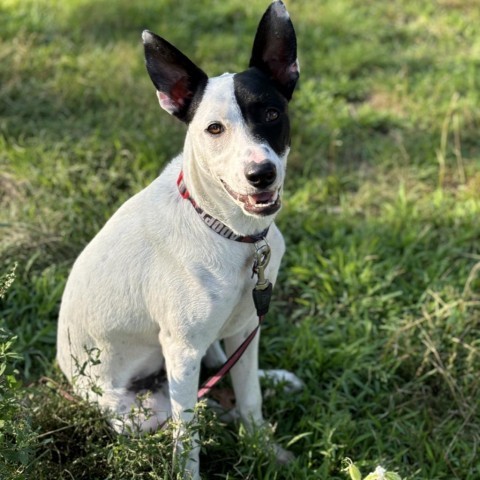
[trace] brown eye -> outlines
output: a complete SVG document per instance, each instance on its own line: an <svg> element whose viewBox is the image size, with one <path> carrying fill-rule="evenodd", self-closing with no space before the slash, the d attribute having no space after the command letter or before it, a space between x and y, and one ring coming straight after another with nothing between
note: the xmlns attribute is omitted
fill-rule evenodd
<svg viewBox="0 0 480 480"><path fill-rule="evenodd" d="M278 119L280 115L280 112L277 110L273 108L270 108L266 110L265 117L265 121L268 122L272 122Z"/></svg>
<svg viewBox="0 0 480 480"><path fill-rule="evenodd" d="M219 135L219 134L223 133L224 129L223 125L219 123L215 122L214 122L207 127L207 130L210 134L215 135Z"/></svg>

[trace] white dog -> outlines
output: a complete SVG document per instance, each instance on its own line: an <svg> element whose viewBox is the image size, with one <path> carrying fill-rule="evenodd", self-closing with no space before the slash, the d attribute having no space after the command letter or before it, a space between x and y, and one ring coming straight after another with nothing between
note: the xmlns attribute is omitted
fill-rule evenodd
<svg viewBox="0 0 480 480"><path fill-rule="evenodd" d="M240 73L210 78L172 45L148 30L143 33L147 70L155 86L161 107L189 125L182 154L174 159L153 183L122 205L80 255L73 267L63 295L58 325L58 363L79 394L116 413L117 418L128 415L138 404L138 392L151 392L143 401L151 415L138 413L141 430L154 430L171 417L180 424L179 431L192 419L199 386L200 366L203 358L210 366L223 362L224 355L217 341L223 339L227 355L231 355L259 323L251 295L257 279L251 277L255 251L270 245L271 258L264 275L274 283L285 247L283 239L273 220L280 208L290 137L287 107L299 75L295 31L282 1L274 1L266 11L258 27L249 68ZM262 426L261 395L258 377L258 334L231 371L238 412L247 426ZM198 479L198 449L193 447L186 470Z"/></svg>

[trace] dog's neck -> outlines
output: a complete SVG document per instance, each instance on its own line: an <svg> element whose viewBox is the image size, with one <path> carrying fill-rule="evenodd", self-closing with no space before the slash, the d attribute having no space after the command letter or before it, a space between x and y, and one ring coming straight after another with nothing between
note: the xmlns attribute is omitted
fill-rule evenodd
<svg viewBox="0 0 480 480"><path fill-rule="evenodd" d="M242 209L225 190L222 186L220 180L212 177L210 172L204 172L202 165L206 163L196 158L195 148L187 135L184 147L183 156L183 178L190 195L201 209L230 228L235 234L245 236L258 234L266 229L273 223L275 215L265 216L266 217L248 215Z"/></svg>

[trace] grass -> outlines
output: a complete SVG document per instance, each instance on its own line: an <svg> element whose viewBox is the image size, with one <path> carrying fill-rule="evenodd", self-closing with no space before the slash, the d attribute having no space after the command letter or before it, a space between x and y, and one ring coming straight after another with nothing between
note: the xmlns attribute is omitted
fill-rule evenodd
<svg viewBox="0 0 480 480"><path fill-rule="evenodd" d="M345 479L344 458L351 457L364 473L380 464L405 479L479 479L480 405L480 148L479 10L473 0L408 1L292 0L287 3L298 34L302 79L292 105L293 142L283 211L277 219L288 244L273 305L261 335L261 366L292 369L305 381L306 389L293 398L279 390L264 401L265 415L275 427L277 439L296 454L296 462L280 469L273 463L261 438L249 438L240 426L221 427L208 411L202 414L203 438L202 473L206 478L305 479ZM122 202L149 183L182 146L184 127L159 110L143 64L139 33L145 27L164 35L212 75L243 69L248 61L254 31L267 2L154 0L140 2L7 0L0 5L0 204L0 376L0 479L112 479L175 478L168 432L145 437L124 438L113 435L96 409L69 398L69 389L55 365L56 316L66 276L77 254Z"/></svg>

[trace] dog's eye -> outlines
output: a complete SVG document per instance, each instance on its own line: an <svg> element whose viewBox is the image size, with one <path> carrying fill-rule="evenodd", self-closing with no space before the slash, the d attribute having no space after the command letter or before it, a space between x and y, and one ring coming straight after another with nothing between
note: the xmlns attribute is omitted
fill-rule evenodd
<svg viewBox="0 0 480 480"><path fill-rule="evenodd" d="M224 129L223 125L217 122L214 122L207 127L207 131L211 134L214 135L218 135L222 133L223 133Z"/></svg>
<svg viewBox="0 0 480 480"><path fill-rule="evenodd" d="M265 121L268 122L272 122L278 119L280 115L280 113L277 109L273 108L268 108L265 113Z"/></svg>

